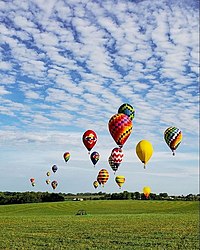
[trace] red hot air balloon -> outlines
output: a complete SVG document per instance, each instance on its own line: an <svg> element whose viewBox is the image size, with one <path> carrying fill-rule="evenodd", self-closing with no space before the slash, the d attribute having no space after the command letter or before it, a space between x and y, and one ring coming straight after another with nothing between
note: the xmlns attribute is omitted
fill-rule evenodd
<svg viewBox="0 0 200 250"><path fill-rule="evenodd" d="M111 153L111 155L113 162L119 166L122 161L124 155L122 149L120 148L114 148Z"/></svg>
<svg viewBox="0 0 200 250"><path fill-rule="evenodd" d="M124 144L130 135L132 131L133 123L132 125L132 120L126 115L122 113L120 113L113 115L110 119L108 125L110 133L113 138L118 146L121 148L122 148Z"/></svg>
<svg viewBox="0 0 200 250"><path fill-rule="evenodd" d="M93 148L97 141L97 137L96 133L92 130L87 130L83 135L82 139L85 146L88 150L88 153L90 153L90 150Z"/></svg>

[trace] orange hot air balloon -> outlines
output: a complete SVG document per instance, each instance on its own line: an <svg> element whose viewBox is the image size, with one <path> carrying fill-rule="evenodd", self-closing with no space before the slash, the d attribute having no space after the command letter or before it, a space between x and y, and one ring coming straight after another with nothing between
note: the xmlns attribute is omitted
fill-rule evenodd
<svg viewBox="0 0 200 250"><path fill-rule="evenodd" d="M113 115L110 119L108 125L110 133L117 145L121 148L122 148L125 142L126 142L132 131L133 123L132 125L132 120L126 115L122 113L120 113Z"/></svg>
<svg viewBox="0 0 200 250"><path fill-rule="evenodd" d="M147 200L151 192L151 188L147 186L143 188L143 192L146 198Z"/></svg>
<svg viewBox="0 0 200 250"><path fill-rule="evenodd" d="M104 186L104 185L107 181L109 178L109 174L107 170L105 169L101 169L98 174L97 180L101 185L102 183L103 188Z"/></svg>
<svg viewBox="0 0 200 250"><path fill-rule="evenodd" d="M88 130L83 134L82 139L83 143L88 150L88 153L90 153L90 150L93 148L97 141L97 137L96 133L92 130Z"/></svg>

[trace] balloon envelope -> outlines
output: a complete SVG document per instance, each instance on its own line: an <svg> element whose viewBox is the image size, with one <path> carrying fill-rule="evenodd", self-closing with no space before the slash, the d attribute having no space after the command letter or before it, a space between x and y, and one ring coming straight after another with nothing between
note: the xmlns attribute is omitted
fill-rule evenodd
<svg viewBox="0 0 200 250"><path fill-rule="evenodd" d="M133 107L129 104L127 103L125 103L121 105L118 110L118 113L122 113L126 115L127 115L132 121L135 115L135 111Z"/></svg>
<svg viewBox="0 0 200 250"><path fill-rule="evenodd" d="M170 127L166 129L164 133L164 138L166 142L172 151L173 153L174 156L175 154L175 152L174 152L180 144L182 140L182 134L181 130L175 127Z"/></svg>
<svg viewBox="0 0 200 250"><path fill-rule="evenodd" d="M136 153L138 157L141 161L143 164L144 162L144 168L151 157L153 153L153 147L151 143L149 141L145 140L142 140L137 144L136 149Z"/></svg>
<svg viewBox="0 0 200 250"><path fill-rule="evenodd" d="M114 163L120 164L122 162L124 154L123 153L122 149L120 148L114 148L111 153L111 156Z"/></svg>
<svg viewBox="0 0 200 250"><path fill-rule="evenodd" d="M125 177L123 176L116 176L115 180L119 187L121 188L125 181Z"/></svg>
<svg viewBox="0 0 200 250"><path fill-rule="evenodd" d="M94 181L93 184L94 188L96 189L97 188L99 184L98 181Z"/></svg>
<svg viewBox="0 0 200 250"><path fill-rule="evenodd" d="M30 182L32 183L35 182L35 178L30 178Z"/></svg>
<svg viewBox="0 0 200 250"><path fill-rule="evenodd" d="M55 173L57 171L58 167L55 165L52 166L52 171Z"/></svg>
<svg viewBox="0 0 200 250"><path fill-rule="evenodd" d="M143 192L146 198L148 198L151 192L151 188L147 186L143 188Z"/></svg>
<svg viewBox="0 0 200 250"><path fill-rule="evenodd" d="M108 160L110 166L114 172L114 175L117 170L118 170L119 164L115 164L111 156L110 156Z"/></svg>
<svg viewBox="0 0 200 250"><path fill-rule="evenodd" d="M126 142L132 131L132 127L133 127L131 119L126 115L122 113L118 114L116 114L111 117L108 124L109 130L111 135L116 143L119 147L123 147L124 143Z"/></svg>
<svg viewBox="0 0 200 250"><path fill-rule="evenodd" d="M45 174L48 176L50 176L50 172L49 171Z"/></svg>
<svg viewBox="0 0 200 250"><path fill-rule="evenodd" d="M90 153L90 150L93 148L97 141L97 137L96 133L92 130L88 130L83 134L82 139L83 143Z"/></svg>
<svg viewBox="0 0 200 250"><path fill-rule="evenodd" d="M101 169L98 174L97 181L104 186L104 185L107 181L109 178L109 174L107 170L105 169Z"/></svg>
<svg viewBox="0 0 200 250"><path fill-rule="evenodd" d="M52 183L51 184L53 189L57 189L56 188L58 184L57 181L52 181Z"/></svg>
<svg viewBox="0 0 200 250"><path fill-rule="evenodd" d="M48 178L46 181L46 184L50 184L50 180Z"/></svg>
<svg viewBox="0 0 200 250"><path fill-rule="evenodd" d="M63 155L63 157L66 163L70 158L70 153L69 152L65 152Z"/></svg>
<svg viewBox="0 0 200 250"><path fill-rule="evenodd" d="M91 160L94 165L94 167L99 160L100 156L98 152L92 152L92 154L90 156Z"/></svg>

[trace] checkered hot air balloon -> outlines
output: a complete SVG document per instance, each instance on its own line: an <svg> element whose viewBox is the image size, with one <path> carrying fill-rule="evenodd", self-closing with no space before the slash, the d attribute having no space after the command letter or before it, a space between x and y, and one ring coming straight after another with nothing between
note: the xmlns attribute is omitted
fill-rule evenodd
<svg viewBox="0 0 200 250"><path fill-rule="evenodd" d="M166 129L164 133L164 138L167 144L172 151L173 153L173 155L175 155L175 151L180 144L182 139L182 134L181 130L175 127L170 127Z"/></svg>
<svg viewBox="0 0 200 250"><path fill-rule="evenodd" d="M126 115L127 115L132 121L135 115L135 111L133 107L129 104L127 103L125 103L121 105L118 110L118 113L122 113Z"/></svg>
<svg viewBox="0 0 200 250"><path fill-rule="evenodd" d="M115 175L115 173L118 169L119 165L116 165L113 160L111 156L111 154L108 159L108 162L110 166L114 172Z"/></svg>
<svg viewBox="0 0 200 250"><path fill-rule="evenodd" d="M125 142L126 142L130 135L132 131L132 127L133 127L131 119L126 115L122 113L118 113L120 114L116 114L111 117L108 124L109 130L110 133L117 145L121 148L122 148Z"/></svg>

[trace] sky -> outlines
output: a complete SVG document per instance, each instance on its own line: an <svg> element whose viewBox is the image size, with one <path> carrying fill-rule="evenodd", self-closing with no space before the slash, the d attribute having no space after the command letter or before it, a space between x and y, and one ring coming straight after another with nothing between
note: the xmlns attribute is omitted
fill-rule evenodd
<svg viewBox="0 0 200 250"><path fill-rule="evenodd" d="M89 192L104 192L108 193L128 191L141 193L144 186L150 186L153 193L166 192L171 195L199 194L199 32L199 2L195 0L174 1L170 0L104 0L12 0L0 0L0 151L0 191L41 191L70 193ZM133 131L123 147L124 158L115 175L107 162L113 148L117 146L108 129L109 120L123 103L128 103L134 107ZM94 130L98 137L97 142L91 152L96 151L100 153L100 159L94 168L82 139L83 132L90 129ZM174 157L164 138L164 132L169 126L174 126L182 130L183 138ZM136 154L136 144L143 139L150 141L154 148L154 152L145 169ZM94 189L93 182L102 168L107 169L110 176L105 186ZM59 185L55 191L45 183L47 171L51 171L50 181L57 180ZM120 190L115 181L116 175L125 175L126 181ZM70 152L70 160L66 163L63 158L63 152ZM30 185L30 177L35 177L35 188ZM57 172L53 173L50 169L54 164L58 166Z"/></svg>

